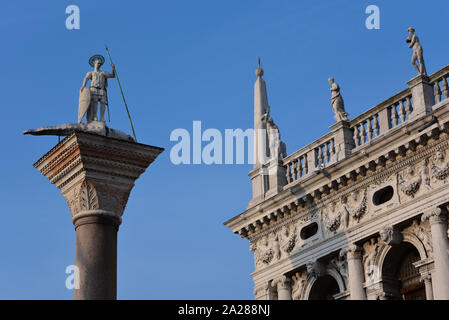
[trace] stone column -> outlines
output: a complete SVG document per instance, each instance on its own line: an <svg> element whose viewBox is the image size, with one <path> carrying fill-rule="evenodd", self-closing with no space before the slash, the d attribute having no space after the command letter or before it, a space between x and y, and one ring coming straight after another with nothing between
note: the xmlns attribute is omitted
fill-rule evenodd
<svg viewBox="0 0 449 320"><path fill-rule="evenodd" d="M427 274L422 276L421 277L420 281L424 282L426 294L426 300L434 300L432 285L431 275L430 274Z"/></svg>
<svg viewBox="0 0 449 320"><path fill-rule="evenodd" d="M291 293L291 279L289 278L284 275L274 280L273 281L272 285L277 287L278 299L279 300L292 300Z"/></svg>
<svg viewBox="0 0 449 320"><path fill-rule="evenodd" d="M74 299L116 299L117 251L117 233L128 198L136 180L164 149L87 133L75 132L60 142L39 160L34 165L38 170L60 189L69 206L76 232L75 257L75 263L79 271L79 289L74 289Z"/></svg>
<svg viewBox="0 0 449 320"><path fill-rule="evenodd" d="M435 269L433 281L435 289L434 294L435 300L449 300L449 258L448 251L449 247L448 245L447 222L447 215L441 208L437 207L424 213L422 217L423 221L429 218L432 238L433 254Z"/></svg>
<svg viewBox="0 0 449 320"><path fill-rule="evenodd" d="M361 248L356 245L350 245L347 250L348 273L350 296L351 300L366 300L367 298L366 293L363 287L364 279L364 273L363 269Z"/></svg>

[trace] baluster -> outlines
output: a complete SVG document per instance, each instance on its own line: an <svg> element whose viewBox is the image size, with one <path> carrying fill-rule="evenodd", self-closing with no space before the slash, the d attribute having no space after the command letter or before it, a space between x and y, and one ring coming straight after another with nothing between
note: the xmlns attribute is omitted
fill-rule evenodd
<svg viewBox="0 0 449 320"><path fill-rule="evenodd" d="M373 130L371 122L371 118L370 117L367 121L367 128L368 136L368 140L371 140L373 137Z"/></svg>
<svg viewBox="0 0 449 320"><path fill-rule="evenodd" d="M437 103L440 103L441 102L442 94L439 84L439 81L441 80L437 80L434 85L434 95L437 101Z"/></svg>
<svg viewBox="0 0 449 320"><path fill-rule="evenodd" d="M358 126L357 124L354 128L354 139L355 145L357 148L360 144L360 142L359 137L360 139Z"/></svg>
<svg viewBox="0 0 449 320"><path fill-rule="evenodd" d="M446 77L443 77L443 83L442 90L443 88L444 99L448 99L449 97L449 89Z"/></svg>
<svg viewBox="0 0 449 320"><path fill-rule="evenodd" d="M298 178L301 178L303 175L303 159L305 158L301 157L300 157L298 161Z"/></svg>
<svg viewBox="0 0 449 320"><path fill-rule="evenodd" d="M321 147L318 147L317 150L316 155L317 157L315 161L315 166L318 167L319 167L319 166L322 162L322 151Z"/></svg>
<svg viewBox="0 0 449 320"><path fill-rule="evenodd" d="M362 122L361 124L361 128L360 135L362 140L362 144L366 143L367 139L366 141L366 133L365 126L365 122Z"/></svg>
<svg viewBox="0 0 449 320"><path fill-rule="evenodd" d="M325 160L324 147L322 144L319 148L319 162L320 164L324 164L325 162Z"/></svg>
<svg viewBox="0 0 449 320"><path fill-rule="evenodd" d="M297 171L297 160L295 160L291 163L293 163L292 168L292 173L293 181L294 181L298 180Z"/></svg>
<svg viewBox="0 0 449 320"><path fill-rule="evenodd" d="M329 144L327 143L326 142L324 146L325 150L325 156L326 162L330 162L330 155Z"/></svg>
<svg viewBox="0 0 449 320"><path fill-rule="evenodd" d="M291 183L292 182L291 179L291 166L290 168L291 163L287 163L286 168L286 175L287 183Z"/></svg>
<svg viewBox="0 0 449 320"><path fill-rule="evenodd" d="M398 115L396 107L396 105L392 105L391 110L391 114L393 126L397 126L398 124Z"/></svg>
<svg viewBox="0 0 449 320"><path fill-rule="evenodd" d="M373 134L374 132L373 138L377 137L379 134L379 128L378 119L378 115L376 114L373 118Z"/></svg>
<svg viewBox="0 0 449 320"><path fill-rule="evenodd" d="M406 110L408 118L410 118L411 114L413 111L412 105L411 102L411 98L409 95L406 99Z"/></svg>
<svg viewBox="0 0 449 320"><path fill-rule="evenodd" d="M406 112L404 106L404 100L401 100L399 103L399 113L401 121L401 123L405 122L406 120Z"/></svg>
<svg viewBox="0 0 449 320"><path fill-rule="evenodd" d="M308 174L309 172L309 157L306 155L308 154L304 155L304 175Z"/></svg>

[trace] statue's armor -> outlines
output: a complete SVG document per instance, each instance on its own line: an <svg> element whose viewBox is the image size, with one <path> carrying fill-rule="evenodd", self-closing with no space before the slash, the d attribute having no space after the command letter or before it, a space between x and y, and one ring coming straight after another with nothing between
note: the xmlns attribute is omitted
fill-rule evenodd
<svg viewBox="0 0 449 320"><path fill-rule="evenodd" d="M93 101L99 101L102 103L108 104L106 88L107 88L107 77L111 75L107 72L103 71L90 71L86 76L87 78L91 80L90 89L92 96Z"/></svg>

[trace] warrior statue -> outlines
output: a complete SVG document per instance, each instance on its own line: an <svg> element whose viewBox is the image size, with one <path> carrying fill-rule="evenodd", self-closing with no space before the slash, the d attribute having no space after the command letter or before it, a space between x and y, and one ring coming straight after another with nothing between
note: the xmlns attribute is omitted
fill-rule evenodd
<svg viewBox="0 0 449 320"><path fill-rule="evenodd" d="M334 78L329 78L328 81L331 86L330 90L332 95L331 98L331 102L333 111L335 114L335 120L338 122L343 120L346 121L348 120L348 113L345 112L344 103L343 99L340 93L340 88L338 84L334 81Z"/></svg>
<svg viewBox="0 0 449 320"><path fill-rule="evenodd" d="M106 46L111 63L112 69L112 73L99 70L106 60L102 55L94 55L89 60L89 64L95 69L87 73L85 77L81 88L79 94L78 119L77 123L69 123L53 126L48 126L35 129L24 130L23 134L40 135L54 135L59 137L71 135L75 131L87 132L91 133L128 141L137 141L135 135L128 109L122 90L120 90L128 115L133 133L134 138L125 133L107 126L104 117L105 110L108 105L107 91L108 83L108 78L116 78L119 86L121 88L116 70ZM98 107L98 103L100 103L100 121L98 121L97 115ZM91 81L90 88L85 88L89 79ZM86 114L86 123L81 122Z"/></svg>
<svg viewBox="0 0 449 320"><path fill-rule="evenodd" d="M409 43L409 48L413 48L413 53L411 62L418 74L423 75L427 75L427 73L424 61L423 53L423 49L421 45L418 37L415 33L415 29L413 27L409 27L411 28L408 28L409 35L406 40L407 43ZM419 66L418 66L416 62L418 62Z"/></svg>
<svg viewBox="0 0 449 320"><path fill-rule="evenodd" d="M97 121L97 117L98 103L100 103L100 121L105 122L104 117L105 109L108 104L107 93L107 88L108 84L107 79L116 77L115 67L112 63L112 74L108 72L99 70L105 61L104 57L100 55L94 55L89 59L89 63L94 69L94 71L88 72L85 77L80 92L80 96L78 118L78 123L80 123L86 113L86 122ZM89 80L91 80L90 87L89 89L84 88Z"/></svg>

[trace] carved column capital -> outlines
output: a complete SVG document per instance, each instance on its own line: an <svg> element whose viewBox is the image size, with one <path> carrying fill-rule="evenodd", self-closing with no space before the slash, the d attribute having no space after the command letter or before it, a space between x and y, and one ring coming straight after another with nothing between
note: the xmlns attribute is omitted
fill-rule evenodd
<svg viewBox="0 0 449 320"><path fill-rule="evenodd" d="M119 225L131 191L136 180L164 149L160 148L117 139L113 139L98 135L80 132L74 132L63 140L34 164L38 170L60 189L69 206L74 224L82 222L87 223L96 219L100 223L110 220Z"/></svg>
<svg viewBox="0 0 449 320"><path fill-rule="evenodd" d="M360 246L353 244L347 247L346 250L347 259L350 260L355 260L353 259L361 260L362 258L362 249Z"/></svg>
<svg viewBox="0 0 449 320"><path fill-rule="evenodd" d="M447 216L445 211L439 207L437 207L426 211L425 211L421 219L423 221L427 220L428 219L431 224L438 223L446 222L447 220Z"/></svg>
<svg viewBox="0 0 449 320"><path fill-rule="evenodd" d="M428 282L432 280L432 277L430 273L426 273L428 274L422 274L420 278L420 281L423 282Z"/></svg>
<svg viewBox="0 0 449 320"><path fill-rule="evenodd" d="M284 275L274 279L272 282L272 286L277 287L278 290L284 289L288 289L288 291L291 287L291 278Z"/></svg>

